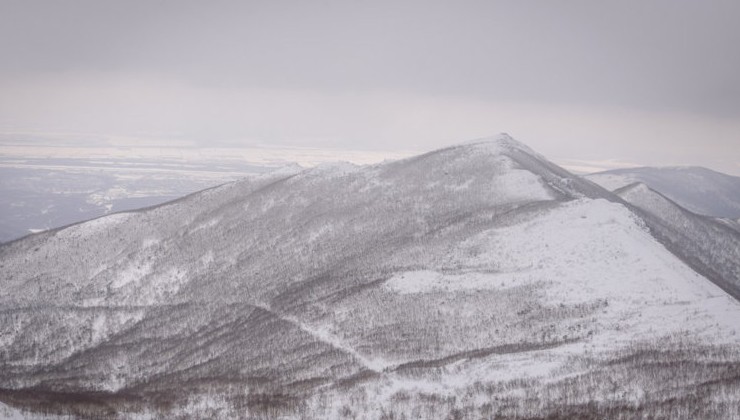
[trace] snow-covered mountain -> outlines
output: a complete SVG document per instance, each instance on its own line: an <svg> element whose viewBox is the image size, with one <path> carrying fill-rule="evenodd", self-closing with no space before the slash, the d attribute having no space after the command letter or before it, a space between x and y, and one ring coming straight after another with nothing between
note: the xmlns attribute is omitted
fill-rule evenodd
<svg viewBox="0 0 740 420"><path fill-rule="evenodd" d="M724 218L737 221L740 217L740 177L732 176L701 167L667 167L661 168L643 167L611 170L585 176L590 180L612 191L637 182L644 184L687 209L695 213L718 218Z"/></svg>
<svg viewBox="0 0 740 420"><path fill-rule="evenodd" d="M740 242L737 229L734 224L728 224L725 220L695 214L683 208L671 200L641 183L634 183L616 190L615 193L640 210L638 211L651 227L654 236L660 240L678 256L689 262L694 269L713 281L734 297L740 300Z"/></svg>
<svg viewBox="0 0 740 420"><path fill-rule="evenodd" d="M157 417L332 418L528 418L620 417L731 418L740 414L740 303L721 288L738 282L731 256L739 250L740 234L730 229L716 237L688 212L668 222L658 217L663 213L626 190L617 195L568 172L504 134L403 160L371 166L325 165L295 173L275 173L220 186L146 211L119 213L62 229L37 234L0 247L0 401L16 410L125 418L135 413ZM721 246L698 247L700 257L672 232L683 223L696 223L697 237L721 242L722 253L708 252ZM705 271L711 261L728 266Z"/></svg>

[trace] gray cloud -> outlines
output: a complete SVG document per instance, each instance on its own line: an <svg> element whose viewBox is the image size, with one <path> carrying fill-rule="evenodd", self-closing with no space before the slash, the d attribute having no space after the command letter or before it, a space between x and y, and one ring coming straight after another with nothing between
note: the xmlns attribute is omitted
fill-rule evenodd
<svg viewBox="0 0 740 420"><path fill-rule="evenodd" d="M739 2L653 1L594 2L590 1L534 2L445 2L423 1L396 2L172 1L4 1L1 26L2 72L125 71L166 75L205 85L240 85L326 89L401 89L429 93L461 94L496 100L508 99L669 108L736 116L740 113L740 30L735 19L740 13Z"/></svg>
<svg viewBox="0 0 740 420"><path fill-rule="evenodd" d="M0 84L9 95L0 100L0 124L30 126L34 124L82 129L86 124L100 131L142 130L171 132L198 138L258 138L291 143L302 137L336 145L346 142L395 144L418 129L418 138L430 137L432 144L448 140L455 128L461 137L485 130L536 133L525 125L550 120L549 130L560 128L547 114L568 114L568 123L593 126L594 131L569 142L592 142L616 123L615 132L644 133L633 146L667 130L649 123L651 112L664 124L673 118L682 128L687 120L699 122L686 132L700 132L697 127L710 127L709 148L721 149L738 140L737 123L740 116L740 8L739 1L635 0L612 2L576 1L371 1L79 1L2 0L0 8ZM672 141L690 146L691 139L673 135ZM405 146L425 148L419 141L407 140ZM592 114L611 115L609 123L603 117L587 120ZM630 141L612 149L622 154ZM473 109L480 114L472 118L462 112ZM409 115L389 115L388 109ZM281 122L294 128L274 127ZM520 112L546 112L527 116ZM440 122L446 111L450 120Z"/></svg>

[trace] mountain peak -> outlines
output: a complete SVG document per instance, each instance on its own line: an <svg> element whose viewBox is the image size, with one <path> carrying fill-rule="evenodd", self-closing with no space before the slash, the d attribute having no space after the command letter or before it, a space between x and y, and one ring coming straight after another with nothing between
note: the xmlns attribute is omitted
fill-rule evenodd
<svg viewBox="0 0 740 420"><path fill-rule="evenodd" d="M515 139L506 132L502 132L496 135L471 140L461 143L460 146L482 146L494 149L498 152L516 150L520 150L530 154L540 155L523 143Z"/></svg>

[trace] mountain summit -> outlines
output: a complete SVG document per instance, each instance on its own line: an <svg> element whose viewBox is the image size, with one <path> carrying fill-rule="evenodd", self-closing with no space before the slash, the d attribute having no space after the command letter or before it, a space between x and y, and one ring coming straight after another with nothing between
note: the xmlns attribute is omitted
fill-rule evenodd
<svg viewBox="0 0 740 420"><path fill-rule="evenodd" d="M658 221L617 195L560 168L505 134L394 162L362 167L342 165L269 175L216 187L155 208L108 216L58 230L33 235L0 248L0 400L22 410L91 416L240 417L386 418L395 417L514 418L598 416L665 416L691 409L698 417L737 416L740 304L709 279L697 273L671 236L656 236Z"/></svg>
<svg viewBox="0 0 740 420"><path fill-rule="evenodd" d="M517 149L528 153L535 154L535 152L526 145L516 140L507 133L503 132L497 135L475 139L460 143L458 146L463 147L473 145L488 144L486 145L497 147L503 150L508 150Z"/></svg>

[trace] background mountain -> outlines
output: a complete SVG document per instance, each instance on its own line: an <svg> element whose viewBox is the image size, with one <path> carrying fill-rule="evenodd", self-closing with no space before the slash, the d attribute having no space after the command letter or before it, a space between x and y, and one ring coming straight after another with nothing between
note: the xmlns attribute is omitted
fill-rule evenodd
<svg viewBox="0 0 740 420"><path fill-rule="evenodd" d="M585 177L612 191L637 182L643 183L653 190L658 192L683 207L695 213L718 218L740 219L740 177L732 176L701 167L667 167L663 168L643 167L612 170L589 175Z"/></svg>
<svg viewBox="0 0 740 420"><path fill-rule="evenodd" d="M0 400L16 409L99 417L128 417L134 412L168 417L455 418L693 417L730 418L740 415L740 304L720 287L737 281L731 258L738 253L738 234L730 229L718 236L692 213L675 210L683 219L660 220L663 212L636 191L614 194L553 164L506 135L435 151L409 159L372 166L326 165L298 172L273 173L213 188L155 208L112 215L62 229L40 233L0 247ZM698 260L683 238L670 234L684 221L696 226L696 237L720 241L700 249ZM724 263L707 275L701 267Z"/></svg>
<svg viewBox="0 0 740 420"><path fill-rule="evenodd" d="M637 207L639 214L647 221L653 235L662 242L678 256L688 262L694 269L710 279L736 298L740 300L740 249L738 235L740 227L736 220L740 212L740 178L734 177L698 167L683 167L679 168L638 168L609 171L585 176L589 179L611 190L621 198ZM695 211L688 210L685 206Z"/></svg>
<svg viewBox="0 0 740 420"><path fill-rule="evenodd" d="M740 300L740 237L736 224L724 220L695 214L683 208L671 200L641 183L634 183L616 190L615 193L641 210L640 215L647 220L654 236L659 239L678 256L686 260L697 271L713 281L734 297Z"/></svg>

